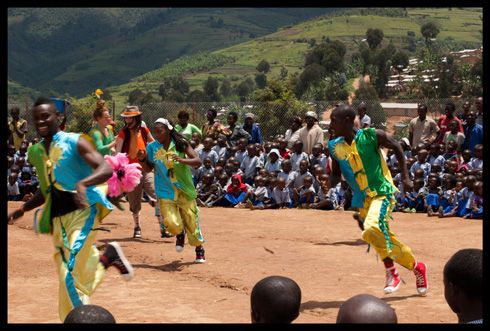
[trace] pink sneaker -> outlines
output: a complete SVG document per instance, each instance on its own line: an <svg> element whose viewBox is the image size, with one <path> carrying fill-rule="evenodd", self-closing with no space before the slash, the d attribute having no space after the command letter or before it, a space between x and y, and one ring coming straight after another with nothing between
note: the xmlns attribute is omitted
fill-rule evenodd
<svg viewBox="0 0 490 331"><path fill-rule="evenodd" d="M384 288L384 293L386 294L390 294L398 290L401 284L401 279L399 274L395 267L394 266L386 269L386 284Z"/></svg>
<svg viewBox="0 0 490 331"><path fill-rule="evenodd" d="M419 295L424 296L427 294L428 287L427 274L427 269L428 269L425 263L421 262L417 262L414 267L413 271L416 277L416 285L417 291Z"/></svg>

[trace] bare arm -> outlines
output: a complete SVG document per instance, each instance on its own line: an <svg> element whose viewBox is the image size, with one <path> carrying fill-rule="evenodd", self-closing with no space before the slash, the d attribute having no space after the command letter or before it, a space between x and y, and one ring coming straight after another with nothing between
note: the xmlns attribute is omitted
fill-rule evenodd
<svg viewBox="0 0 490 331"><path fill-rule="evenodd" d="M341 178L341 172L340 167L338 162L335 158L331 158L332 164L332 166L330 176L330 187L336 187L339 182L340 182Z"/></svg>
<svg viewBox="0 0 490 331"><path fill-rule="evenodd" d="M202 165L202 163L199 157L193 148L192 148L189 143L186 148L185 152L188 157L189 158L182 158L177 155L177 154L173 155L173 160L181 163L193 167L198 167Z"/></svg>
<svg viewBox="0 0 490 331"><path fill-rule="evenodd" d="M116 144L115 148L116 150L116 154L119 153L121 153L124 140L118 136L116 138Z"/></svg>
<svg viewBox="0 0 490 331"><path fill-rule="evenodd" d="M406 161L403 152L401 145L392 137L387 135L384 131L377 129L376 132L377 137L379 146L382 146L393 150L398 162L405 191L411 191L413 184L409 177L408 172Z"/></svg>
<svg viewBox="0 0 490 331"><path fill-rule="evenodd" d="M40 189L37 189L37 190L33 197L27 201L20 207L14 211L8 214L8 218L7 219L9 224L11 224L17 219L23 216L25 211L29 211L38 207L44 204L45 200L44 196L42 194Z"/></svg>
<svg viewBox="0 0 490 331"><path fill-rule="evenodd" d="M83 205L86 200L86 187L89 186L101 184L107 181L112 175L112 169L110 165L104 159L101 154L97 152L93 146L84 138L80 137L77 144L77 150L80 155L94 170L92 174L85 178L79 181L76 185L77 193L77 197Z"/></svg>

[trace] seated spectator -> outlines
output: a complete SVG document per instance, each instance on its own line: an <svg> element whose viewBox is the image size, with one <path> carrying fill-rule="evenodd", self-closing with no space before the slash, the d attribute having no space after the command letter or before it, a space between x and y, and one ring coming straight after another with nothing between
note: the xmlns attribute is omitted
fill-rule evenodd
<svg viewBox="0 0 490 331"><path fill-rule="evenodd" d="M460 250L453 255L444 266L443 275L444 291L444 295L447 302L452 311L458 316L458 323L463 324L483 324L483 295L484 291L483 286L483 253L481 249L475 249L464 249Z"/></svg>
<svg viewBox="0 0 490 331"><path fill-rule="evenodd" d="M424 172L424 178L426 181L430 172L431 165L427 162L428 152L426 149L421 149L416 156L417 156L417 160L410 168L410 174L412 178L414 178L415 172L418 169L422 169Z"/></svg>
<svg viewBox="0 0 490 331"><path fill-rule="evenodd" d="M447 150L449 141L454 141L456 145L456 151L460 153L465 139L465 136L463 132L458 131L459 127L459 122L456 120L451 120L450 124L449 125L449 131L445 132L445 134L443 138L443 144L445 144Z"/></svg>
<svg viewBox="0 0 490 331"><path fill-rule="evenodd" d="M299 140L294 143L293 147L293 151L294 151L291 155L290 159L292 164L292 170L295 171L299 170L299 166L301 161L306 160L308 163L309 159L309 158L307 153L302 151L303 149L303 143Z"/></svg>
<svg viewBox="0 0 490 331"><path fill-rule="evenodd" d="M109 311L102 307L95 305L88 304L84 304L74 308L66 317L63 324L116 324L116 321L113 315Z"/></svg>
<svg viewBox="0 0 490 331"><path fill-rule="evenodd" d="M217 140L217 144L213 147L212 148L217 154L219 159L220 158L226 159L227 145L227 143L226 136L219 134Z"/></svg>
<svg viewBox="0 0 490 331"><path fill-rule="evenodd" d="M246 142L249 141L245 138L240 138L238 141L238 146L237 144L238 149L235 154L236 159L241 163L247 154L247 147L248 143Z"/></svg>
<svg viewBox="0 0 490 331"><path fill-rule="evenodd" d="M325 170L327 166L327 158L323 152L323 145L318 143L313 146L311 155L309 155L309 159L310 171L314 173L314 167L317 165L321 166Z"/></svg>
<svg viewBox="0 0 490 331"><path fill-rule="evenodd" d="M315 190L317 193L319 192L321 183L320 182L320 177L325 174L325 169L321 166L318 163L314 168L312 172L314 180L313 186Z"/></svg>
<svg viewBox="0 0 490 331"><path fill-rule="evenodd" d="M252 209L263 209L266 202L269 198L267 188L265 185L265 179L261 176L257 176L254 180L254 187L246 193L245 198L242 200L246 203L240 203L235 206L237 208L242 208L246 207Z"/></svg>
<svg viewBox="0 0 490 331"><path fill-rule="evenodd" d="M196 189L197 196L196 200L197 204L201 207L207 206L207 204L211 202L216 200L220 194L220 190L219 186L213 183L214 175L208 173L203 176L202 181L197 184Z"/></svg>
<svg viewBox="0 0 490 331"><path fill-rule="evenodd" d="M220 176L223 174L225 174L224 169L224 167L222 166L216 166L214 169L214 173L213 173L215 180L215 182L219 180Z"/></svg>
<svg viewBox="0 0 490 331"><path fill-rule="evenodd" d="M445 160L444 158L440 153L440 145L435 143L434 143L430 145L430 149L429 154L427 161L431 166L431 167L435 165L439 165L443 168Z"/></svg>
<svg viewBox="0 0 490 331"><path fill-rule="evenodd" d="M8 190L8 200L11 201L21 201L23 196L21 193L18 180L18 173L14 172L12 172L8 177L8 184L7 182Z"/></svg>
<svg viewBox="0 0 490 331"><path fill-rule="evenodd" d="M469 149L465 149L464 151L463 149L461 156L462 160L460 166L460 171L466 173L470 170L472 169L471 163L470 162L472 157L471 156L472 154L470 150Z"/></svg>
<svg viewBox="0 0 490 331"><path fill-rule="evenodd" d="M444 193L444 197L447 199L448 203L446 207L441 204L439 208L438 213L439 218L449 217L453 217L458 216L457 214L460 204L463 204L462 190L464 185L462 181L456 181L455 185L453 189L449 190L449 197L447 193Z"/></svg>
<svg viewBox="0 0 490 331"><path fill-rule="evenodd" d="M216 162L215 166L219 166L223 167L226 163L226 158L224 157L219 157L217 162Z"/></svg>
<svg viewBox="0 0 490 331"><path fill-rule="evenodd" d="M280 154L280 157L283 159L289 159L290 157L290 153L287 147L288 143L286 139L284 138L278 138L277 141L279 145L278 149Z"/></svg>
<svg viewBox="0 0 490 331"><path fill-rule="evenodd" d="M243 172L244 176L244 180L246 184L253 185L253 180L257 173L257 169L259 168L259 158L256 153L257 153L256 149L254 144L249 144L247 147L247 154L241 163L240 167Z"/></svg>
<svg viewBox="0 0 490 331"><path fill-rule="evenodd" d="M425 211L424 208L424 203L425 197L423 193L424 185L424 180L420 178L413 180L413 188L411 192L406 192L405 197L403 201L403 205L404 209L403 212L407 212L414 213L418 211L421 212Z"/></svg>
<svg viewBox="0 0 490 331"><path fill-rule="evenodd" d="M301 289L295 281L289 278L281 276L269 276L256 283L251 292L251 319L252 323L290 323L296 319L299 315L301 302Z"/></svg>
<svg viewBox="0 0 490 331"><path fill-rule="evenodd" d="M427 211L428 216L435 216L439 215L435 212L439 209L440 202L443 192L440 186L440 180L438 176L430 176L428 182L427 193L425 197L425 208Z"/></svg>
<svg viewBox="0 0 490 331"><path fill-rule="evenodd" d="M294 207L300 206L304 208L309 208L310 204L314 203L315 197L315 191L313 187L313 178L310 174L304 177L302 185L293 189L293 199Z"/></svg>
<svg viewBox="0 0 490 331"><path fill-rule="evenodd" d="M341 180L337 185L335 188L337 196L338 205L336 209L343 210L349 210L351 206L352 198L352 191L349 185L348 184L345 180Z"/></svg>
<svg viewBox="0 0 490 331"><path fill-rule="evenodd" d="M199 133L195 132L193 132L191 137L191 141L195 142L196 146L197 147L193 147L197 154L199 155L200 151L204 148L203 144L201 142L201 136Z"/></svg>
<svg viewBox="0 0 490 331"><path fill-rule="evenodd" d="M290 160L286 159L282 161L281 166L282 170L278 175L279 178L283 178L284 179L286 183L286 187L290 187L291 188L294 181L297 175L297 172L293 171L292 170L292 164Z"/></svg>
<svg viewBox="0 0 490 331"><path fill-rule="evenodd" d="M238 204L243 202L246 195L249 189L249 186L242 182L242 178L241 175L236 174L231 177L231 183L232 184L228 185L227 192L224 197L224 198L228 203L225 205L228 206L234 207Z"/></svg>
<svg viewBox="0 0 490 331"><path fill-rule="evenodd" d="M7 168L7 177L9 176L11 172L11 168L14 164L14 158L10 156L7 156L8 165Z"/></svg>
<svg viewBox="0 0 490 331"><path fill-rule="evenodd" d="M443 155L446 161L455 161L457 164L457 169L459 169L461 161L460 158L460 154L457 152L456 147L456 143L453 141L449 141L447 145L446 151L444 155Z"/></svg>
<svg viewBox="0 0 490 331"><path fill-rule="evenodd" d="M280 158L280 154L278 150L276 149L271 149L271 150L267 156L267 160L265 164L264 169L268 171L269 172L280 172L281 170L281 163L282 159Z"/></svg>
<svg viewBox="0 0 490 331"><path fill-rule="evenodd" d="M18 159L22 157L23 158L27 161L28 157L27 153L28 143L24 141L23 140L20 144L19 150L14 154L14 162L17 162Z"/></svg>
<svg viewBox="0 0 490 331"><path fill-rule="evenodd" d="M281 209L285 208L289 208L291 201L289 189L286 185L286 180L282 177L278 177L276 182L276 186L273 191L273 195L277 208Z"/></svg>
<svg viewBox="0 0 490 331"><path fill-rule="evenodd" d="M232 146L228 148L226 153L225 158L227 160L231 157L236 157L236 153L238 150L238 146Z"/></svg>
<svg viewBox="0 0 490 331"><path fill-rule="evenodd" d="M384 301L374 296L367 294L361 294L350 298L342 304L338 312L336 323L341 324L348 323L352 324L356 323L375 324L394 324L398 323L396 312L393 308Z"/></svg>
<svg viewBox="0 0 490 331"><path fill-rule="evenodd" d="M483 169L483 146L482 144L478 144L477 146L476 144L474 151L475 157L472 158L470 162L471 169Z"/></svg>
<svg viewBox="0 0 490 331"><path fill-rule="evenodd" d="M207 174L211 174L214 175L214 167L213 169L211 158L207 157L202 160L203 165L198 168L196 174L194 178L194 182L196 186L198 182L202 181L203 177Z"/></svg>
<svg viewBox="0 0 490 331"><path fill-rule="evenodd" d="M212 138L208 137L206 137L203 143L204 147L203 148L198 154L202 162L206 157L210 158L213 166L218 162L218 154L212 149L213 145L214 142Z"/></svg>
<svg viewBox="0 0 490 331"><path fill-rule="evenodd" d="M469 206L466 213L462 218L479 219L483 219L483 182L477 180L473 185L473 194L468 202Z"/></svg>
<svg viewBox="0 0 490 331"><path fill-rule="evenodd" d="M322 174L319 178L320 185L319 190L317 195L318 201L309 206L314 209L327 210L334 210L338 207L337 194L336 189L330 186L330 180L328 175Z"/></svg>

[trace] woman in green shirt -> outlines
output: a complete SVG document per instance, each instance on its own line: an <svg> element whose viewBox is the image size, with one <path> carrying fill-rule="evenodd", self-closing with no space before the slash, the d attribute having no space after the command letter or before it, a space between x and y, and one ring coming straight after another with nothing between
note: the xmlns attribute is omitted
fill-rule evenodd
<svg viewBox="0 0 490 331"><path fill-rule="evenodd" d="M185 110L181 110L178 114L178 118L179 124L175 125L175 130L179 133L183 135L186 139L190 141L194 132L198 133L201 138L202 136L202 131L196 126L194 124L188 123L189 119L189 113Z"/></svg>
<svg viewBox="0 0 490 331"><path fill-rule="evenodd" d="M96 108L93 113L93 117L96 123L92 129L89 134L95 147L98 152L104 156L109 155L115 154L115 142L113 128L108 124L112 123L108 108L105 105L105 100L98 100Z"/></svg>

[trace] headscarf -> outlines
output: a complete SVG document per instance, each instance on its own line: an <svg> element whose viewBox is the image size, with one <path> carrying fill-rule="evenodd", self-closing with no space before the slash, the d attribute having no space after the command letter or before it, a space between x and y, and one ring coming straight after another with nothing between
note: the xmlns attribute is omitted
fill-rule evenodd
<svg viewBox="0 0 490 331"><path fill-rule="evenodd" d="M235 178L237 178L239 182L239 187L236 189L235 190L232 183L229 184L227 189L227 193L236 193L237 191L238 190L243 192L247 192L247 185L242 182L242 178L240 174L234 174L233 176L232 174L232 179Z"/></svg>

